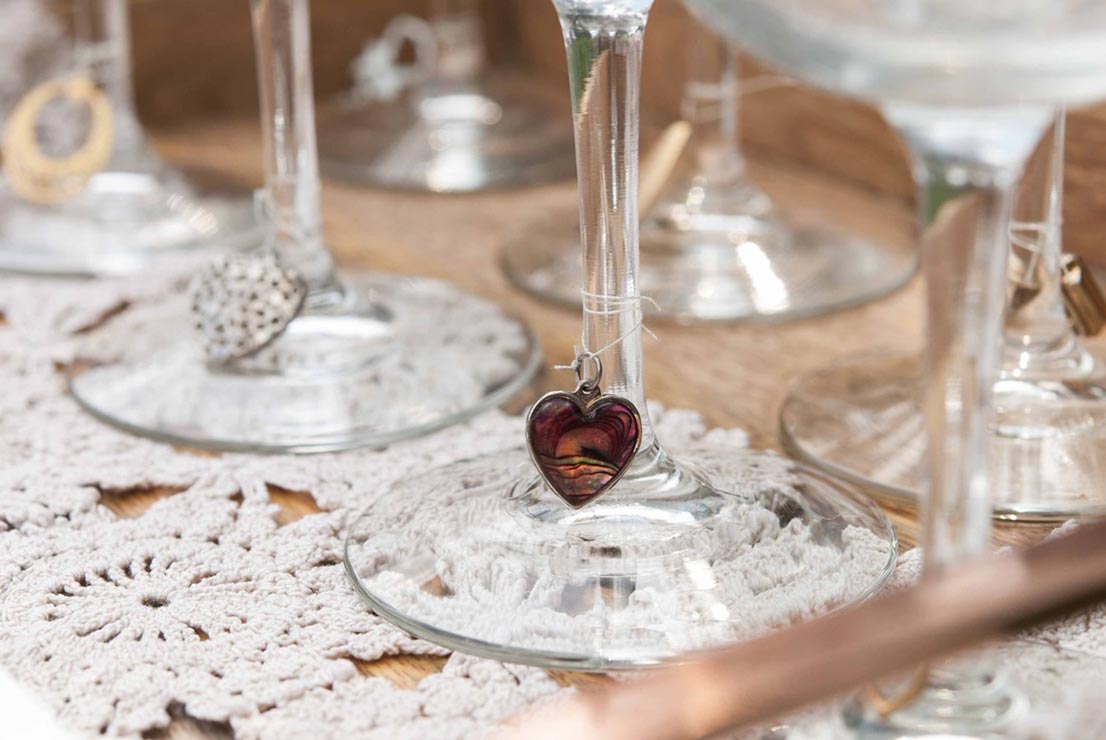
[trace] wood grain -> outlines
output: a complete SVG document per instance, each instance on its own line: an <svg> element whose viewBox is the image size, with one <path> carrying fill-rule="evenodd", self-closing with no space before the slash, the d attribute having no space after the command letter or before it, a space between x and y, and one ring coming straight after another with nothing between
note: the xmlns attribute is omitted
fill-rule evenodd
<svg viewBox="0 0 1106 740"><path fill-rule="evenodd" d="M547 367L570 356L581 325L578 312L551 307L510 287L498 267L498 254L506 240L523 237L559 211L574 219L575 187L569 182L530 189L459 197L445 197L371 190L327 183L324 187L324 226L328 243L342 267L416 273L450 279L465 288L496 301L531 323L545 348ZM880 347L911 348L920 338L920 292L917 282L883 300L839 314L786 324L688 328L659 324L652 327L660 339L646 344L649 397L667 406L699 410L710 426L743 427L749 431L753 446L778 449L777 409L789 385L802 374L853 352ZM911 239L913 217L910 202L808 170L797 170L789 162L753 160L751 173L778 199L813 199L856 229L889 239ZM260 178L260 147L256 121L252 117L230 121L199 123L154 133L154 142L164 157L181 166L216 170L236 181L255 184ZM362 674L387 678L401 688L413 688L421 678L442 669L441 658L401 656L357 665ZM104 491L103 502L120 516L138 516L157 500L176 493L172 489ZM270 498L281 507L278 520L283 524L319 510L308 493L270 488ZM181 713L161 738L227 737L226 726L197 723ZM996 542L1017 545L1037 540L1050 528L998 525ZM916 512L893 508L887 510L906 547L916 542L918 533ZM601 676L554 672L557 682L587 689L610 680ZM565 385L565 377L548 371L535 382L528 396Z"/></svg>
<svg viewBox="0 0 1106 740"><path fill-rule="evenodd" d="M183 121L256 112L256 88L247 0L132 0L133 48L138 105L143 119L154 126L176 125ZM908 160L900 141L875 109L870 106L798 85L746 97L741 108L741 139L746 149L760 156L774 157L901 198L912 198L913 189ZM1065 213L1065 247L1097 264L1106 261L1106 105L1072 112L1069 122ZM367 38L377 35L395 12L425 13L429 1L387 0L312 0L315 87L321 103L330 99L348 86L348 66ZM529 67L537 79L566 89L565 62L559 26L549 0L486 0L482 2L493 59ZM644 69L643 104L648 116L662 124L678 115L689 18L677 0L658 0L648 24ZM747 58L741 66L746 76L763 74L765 70Z"/></svg>

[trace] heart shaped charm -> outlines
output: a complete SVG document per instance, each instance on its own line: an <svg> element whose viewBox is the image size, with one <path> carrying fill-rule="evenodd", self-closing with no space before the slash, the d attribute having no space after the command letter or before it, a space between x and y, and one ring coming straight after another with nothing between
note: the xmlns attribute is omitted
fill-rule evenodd
<svg viewBox="0 0 1106 740"><path fill-rule="evenodd" d="M579 508L591 502L612 488L622 476L639 447L641 434L641 421L637 410L631 402L615 396L599 396L595 385L582 384L575 393L555 392L542 397L532 408L527 418L527 440L532 460L548 486L570 507Z"/></svg>
<svg viewBox="0 0 1106 740"><path fill-rule="evenodd" d="M283 268L271 254L246 254L217 258L195 276L192 288L192 312L195 325L203 339L205 352L210 359L221 363L243 358L259 351L277 338L300 311L307 293L306 286L297 273Z"/></svg>

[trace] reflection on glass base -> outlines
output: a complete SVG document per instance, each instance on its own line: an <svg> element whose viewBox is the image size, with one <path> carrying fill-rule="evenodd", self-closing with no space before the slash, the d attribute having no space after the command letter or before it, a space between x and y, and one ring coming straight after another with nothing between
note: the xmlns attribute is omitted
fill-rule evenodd
<svg viewBox="0 0 1106 740"><path fill-rule="evenodd" d="M540 483L525 450L512 450L461 461L409 477L383 489L365 489L373 502L351 528L346 545L346 566L350 577L373 611L416 635L457 650L496 659L565 669L602 671L638 667L728 643L856 602L874 593L890 575L896 559L896 540L889 523L873 504L831 480L778 456L719 446L680 449L678 457L690 465L676 465L655 444L640 453L624 478L605 496L580 510L569 509Z"/></svg>
<svg viewBox="0 0 1106 740"><path fill-rule="evenodd" d="M321 111L319 125L320 167L325 176L379 187L444 192L464 192L518 186L571 177L576 170L570 104L561 90L534 85L534 80L498 73L474 85L430 83L393 101L346 100Z"/></svg>
<svg viewBox="0 0 1106 740"><path fill-rule="evenodd" d="M920 404L920 384L918 356L907 352L854 356L804 377L792 389L781 410L781 430L786 444L805 461L901 504L913 505L923 485L924 432ZM1106 386L1093 378L1050 380L1004 379L995 385L991 475L996 516L1004 519L1047 520L1106 514Z"/></svg>
<svg viewBox="0 0 1106 740"><path fill-rule="evenodd" d="M249 193L214 181L188 180L171 169L153 167L148 171L104 171L93 176L79 197L59 205L39 206L25 202L0 185L0 270L57 275L125 276L150 268L157 260L207 250L245 248L261 243L262 234Z"/></svg>
<svg viewBox="0 0 1106 740"><path fill-rule="evenodd" d="M971 738L1007 738L1014 727L1024 720L1028 704L1022 693L1007 681L1005 672L977 671L968 679L958 673L946 673L940 669L934 669L920 695L908 706L886 716L879 714L863 699L854 700L845 709L845 724L854 731L856 738L864 740L893 740L899 738L938 738L967 740Z"/></svg>
<svg viewBox="0 0 1106 740"><path fill-rule="evenodd" d="M751 169L765 190L735 187L711 191L701 210L692 214L681 199L662 201L642 224L639 284L642 292L660 307L642 306L651 317L681 322L778 321L816 315L861 304L890 293L910 280L917 267L912 211L900 203L832 184L807 170L792 170L776 165L757 165ZM502 256L504 269L514 283L531 294L568 306L579 307L582 271L577 212L566 209L539 224L531 224L507 245Z"/></svg>
<svg viewBox="0 0 1106 740"><path fill-rule="evenodd" d="M1101 687L1106 679L1106 659L1094 654L1063 648L1042 641L1020 639L987 647L982 659L1002 668L1002 675L977 685L973 691L960 695L969 702L962 712L948 694L923 696L924 703L884 719L858 695L828 707L795 716L751 736L768 740L898 740L902 738L930 738L934 740L976 740L983 738L1030 740L1040 738L1106 738L1106 717L1101 710ZM879 684L880 690L891 697L913 678L913 674ZM933 716L933 710L941 710L942 716Z"/></svg>
<svg viewBox="0 0 1106 740"><path fill-rule="evenodd" d="M316 452L364 446L380 447L450 425L507 401L531 380L540 362L540 349L527 328L489 303L437 281L386 276L344 276L342 291L308 306L275 342L260 353L228 365L208 364L187 322L187 301L180 300L180 327L153 327L166 338L161 346L146 349L143 356L85 370L70 379L71 392L83 407L100 419L132 433L194 448L266 452Z"/></svg>
<svg viewBox="0 0 1106 740"><path fill-rule="evenodd" d="M760 228L767 223L748 218L742 225L757 237L735 239L734 233L644 229L641 235L641 262L639 280L642 294L656 302L657 306L644 305L647 315L683 323L797 319L848 308L885 296L905 284L916 270L915 254L874 243L810 231L784 232ZM582 269L576 225L570 221L565 226L534 229L532 235L508 244L503 254L504 270L515 284L530 293L566 306L579 306Z"/></svg>

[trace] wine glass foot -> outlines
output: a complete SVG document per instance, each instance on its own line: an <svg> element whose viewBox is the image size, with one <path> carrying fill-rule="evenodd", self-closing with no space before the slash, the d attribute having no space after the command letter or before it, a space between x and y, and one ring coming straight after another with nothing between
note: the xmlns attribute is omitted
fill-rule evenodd
<svg viewBox="0 0 1106 740"><path fill-rule="evenodd" d="M373 611L418 636L464 652L507 661L574 670L603 671L647 666L692 652L722 645L866 598L883 585L896 563L896 540L890 524L875 506L845 487L776 455L708 445L681 450L679 465L654 446L644 452L614 489L583 509L569 509L540 483L525 450L517 449L472 458L415 474L388 486L365 490L374 501L351 526L344 553L348 575Z"/></svg>
<svg viewBox="0 0 1106 740"><path fill-rule="evenodd" d="M226 365L209 364L188 324L186 299L179 300L178 326L167 327L158 320L139 329L144 336L136 353L117 362L93 366L70 377L70 389L77 401L93 415L126 431L183 446L218 450L309 453L365 446L380 447L453 424L507 401L527 384L538 368L541 350L524 324L501 313L497 307L438 281L391 276L345 275L339 299L326 305L308 306L273 344L251 357Z"/></svg>
<svg viewBox="0 0 1106 740"><path fill-rule="evenodd" d="M161 260L217 250L246 248L260 243L263 235L249 193L209 178L190 181L176 171L152 162L150 169L110 170L94 174L78 197L58 205L35 205L22 200L6 188L0 188L0 270L39 274L95 276L126 276L148 269Z"/></svg>
<svg viewBox="0 0 1106 740"><path fill-rule="evenodd" d="M880 717L866 701L868 690L833 706L803 711L747 733L758 740L854 740L859 737L880 740L929 737L933 740L967 740L971 738L1027 739L1041 737L1102 737L1106 731L1106 722L1101 713L1098 687L1106 680L1106 660L1097 655L1031 639L1019 639L989 647L985 659L1002 667L1006 680L993 677L990 688L985 683L974 692L975 703L962 708L951 702L948 692L937 702L931 696L925 706L946 710L944 721L939 726L933 717L925 718L917 709L893 719ZM896 690L915 677L910 675L896 686L893 681L880 685L880 691L894 697ZM954 724L948 717L971 719L971 725L961 722ZM991 701L979 702L988 696Z"/></svg>
<svg viewBox="0 0 1106 740"><path fill-rule="evenodd" d="M955 692L943 687L930 687L909 707L887 716L876 713L859 701L853 703L846 711L845 722L859 740L895 740L901 738L955 738L959 740L1009 738L1011 727L1021 720L1025 713L1024 698L1001 679L993 678L977 686L959 687Z"/></svg>
<svg viewBox="0 0 1106 740"><path fill-rule="evenodd" d="M335 104L320 114L320 164L323 175L360 184L389 188L438 192L468 192L533 184L571 177L576 166L569 103L560 91L533 85L533 80L506 73L494 73L471 85L429 84L392 101L367 101L354 98Z"/></svg>
<svg viewBox="0 0 1106 740"><path fill-rule="evenodd" d="M669 220L648 222L642 226L639 282L641 293L656 302L642 304L647 316L683 323L757 321L779 321L819 315L873 301L902 287L917 270L917 254L912 246L894 239L881 240L849 235L812 223L750 215L702 217L681 227ZM568 214L557 222L533 229L506 245L502 254L503 268L513 283L529 293L565 306L579 306L582 269L575 217Z"/></svg>
<svg viewBox="0 0 1106 740"><path fill-rule="evenodd" d="M918 492L924 485L924 430L920 403L921 381L916 353L859 354L803 377L790 392L781 409L781 431L785 442L801 459L900 505L916 505ZM995 384L991 475L996 517L1013 520L1056 520L1079 516L1098 516L1106 512L1106 387L1093 377L1078 379L1004 379Z"/></svg>

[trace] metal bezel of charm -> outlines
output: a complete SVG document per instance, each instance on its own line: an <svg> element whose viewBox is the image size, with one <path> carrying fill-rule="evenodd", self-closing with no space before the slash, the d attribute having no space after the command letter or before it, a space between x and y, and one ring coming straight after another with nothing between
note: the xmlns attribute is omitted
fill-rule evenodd
<svg viewBox="0 0 1106 740"><path fill-rule="evenodd" d="M223 363L244 358L260 351L282 334L302 308L308 291L306 285L296 272L283 268L272 253L225 256L217 258L197 274L192 283L192 310L195 326L202 338L205 354L213 361Z"/></svg>
<svg viewBox="0 0 1106 740"><path fill-rule="evenodd" d="M557 391L546 394L531 407L526 420L526 438L530 457L545 483L569 508L578 509L594 501L613 488L626 471L640 447L642 427L640 415L634 404L625 398L600 393L602 364L595 354L581 354L573 364L578 384L573 392ZM594 369L594 377L588 378L583 375L584 363L590 363Z"/></svg>

